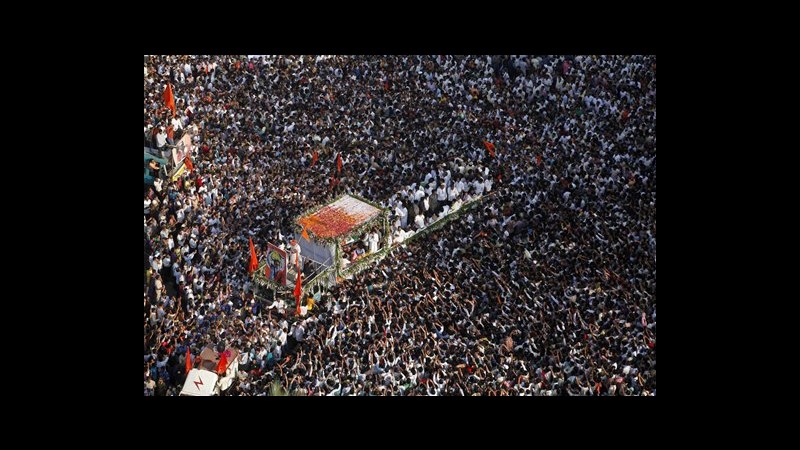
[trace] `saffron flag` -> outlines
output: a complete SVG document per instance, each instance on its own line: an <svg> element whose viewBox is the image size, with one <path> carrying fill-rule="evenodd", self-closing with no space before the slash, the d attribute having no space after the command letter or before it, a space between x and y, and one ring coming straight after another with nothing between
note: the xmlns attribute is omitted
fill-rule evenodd
<svg viewBox="0 0 800 450"><path fill-rule="evenodd" d="M312 156L312 162L310 167L312 167L315 165L319 158L318 151L315 150Z"/></svg>
<svg viewBox="0 0 800 450"><path fill-rule="evenodd" d="M305 240L310 241L310 238L305 227L303 227L302 230L301 235Z"/></svg>
<svg viewBox="0 0 800 450"><path fill-rule="evenodd" d="M265 277L268 279L270 279L271 274L271 270L268 263L267 265L266 263L265 268Z"/></svg>
<svg viewBox="0 0 800 450"><path fill-rule="evenodd" d="M187 348L186 359L185 364L186 362L186 374L188 375L192 368L191 357L191 353L190 348Z"/></svg>
<svg viewBox="0 0 800 450"><path fill-rule="evenodd" d="M496 157L494 149L495 149L495 145L490 142L484 140L483 143L486 148L491 156L494 157Z"/></svg>
<svg viewBox="0 0 800 450"><path fill-rule="evenodd" d="M165 105L171 109L174 115L176 111L175 100L173 91L170 83L168 83L166 88L163 94L163 100L165 101Z"/></svg>
<svg viewBox="0 0 800 450"><path fill-rule="evenodd" d="M297 282L294 291L294 295L296 299L296 312L298 316L300 313L300 301L302 290L302 274L299 270L299 265L298 267Z"/></svg>
<svg viewBox="0 0 800 450"><path fill-rule="evenodd" d="M217 373L220 375L224 375L227 369L228 363L226 352L222 352L219 361L217 368Z"/></svg>
<svg viewBox="0 0 800 450"><path fill-rule="evenodd" d="M337 155L337 160L336 162L337 166L337 170L339 173L341 172L343 163L342 162L341 153L340 153L338 154Z"/></svg>
<svg viewBox="0 0 800 450"><path fill-rule="evenodd" d="M194 169L192 161L189 155L187 154L184 160L185 165L187 170L191 173Z"/></svg>
<svg viewBox="0 0 800 450"><path fill-rule="evenodd" d="M252 273L257 269L258 265L257 257L254 245L252 239L252 237L249 238L250 256L250 261L248 269L248 273Z"/></svg>

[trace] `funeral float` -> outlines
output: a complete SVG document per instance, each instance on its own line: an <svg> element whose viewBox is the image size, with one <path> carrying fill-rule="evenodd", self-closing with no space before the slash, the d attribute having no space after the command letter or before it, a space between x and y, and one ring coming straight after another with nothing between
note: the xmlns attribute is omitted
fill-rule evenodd
<svg viewBox="0 0 800 450"><path fill-rule="evenodd" d="M272 244L268 245L266 258L262 258L254 275L254 283L262 290L271 288L275 299L290 300L294 291L300 290L304 298L309 297L319 298L321 292L343 280L375 264L387 255L389 248L389 232L388 209L354 194L345 194L298 216L295 221L296 228L294 240L287 252ZM295 265L291 248L299 249L299 263ZM297 283L298 270L303 274L301 283Z"/></svg>

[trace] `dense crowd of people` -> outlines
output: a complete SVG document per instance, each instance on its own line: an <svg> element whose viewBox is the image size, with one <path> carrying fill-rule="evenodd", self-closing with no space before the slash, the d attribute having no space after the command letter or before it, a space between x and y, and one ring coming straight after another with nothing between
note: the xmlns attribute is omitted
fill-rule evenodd
<svg viewBox="0 0 800 450"><path fill-rule="evenodd" d="M656 64L653 56L396 56L150 56L144 62L144 145L167 150L188 132L193 143L192 167L177 180L145 185L144 367L145 395L177 395L184 381L185 353L197 355L205 345L240 350L238 380L225 395L269 395L275 384L300 395L656 395ZM260 250L269 242L287 245L296 232L294 220L301 213L348 191L390 208L394 244L472 199L484 198L461 217L427 237L394 248L378 265L347 279L322 296L308 315L295 318L293 308L271 307L255 296L247 269L250 237ZM169 82L175 95L176 114L164 106L163 94Z"/></svg>

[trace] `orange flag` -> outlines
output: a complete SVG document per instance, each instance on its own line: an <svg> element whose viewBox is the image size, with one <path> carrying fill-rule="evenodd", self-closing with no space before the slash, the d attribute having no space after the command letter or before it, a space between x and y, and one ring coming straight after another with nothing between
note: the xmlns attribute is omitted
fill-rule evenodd
<svg viewBox="0 0 800 450"><path fill-rule="evenodd" d="M341 172L343 164L342 162L341 153L340 153L338 154L337 155L337 162L336 160L337 166L337 171L340 172Z"/></svg>
<svg viewBox="0 0 800 450"><path fill-rule="evenodd" d="M258 262L256 253L254 245L251 237L249 238L250 256L250 261L248 269L248 273L252 273L258 268Z"/></svg>
<svg viewBox="0 0 800 450"><path fill-rule="evenodd" d="M302 228L301 236L308 241L310 241L310 238L305 227Z"/></svg>
<svg viewBox="0 0 800 450"><path fill-rule="evenodd" d="M315 150L312 156L312 162L310 167L312 167L315 165L319 158L318 151Z"/></svg>
<svg viewBox="0 0 800 450"><path fill-rule="evenodd" d="M184 161L186 166L186 169L190 172L192 172L194 169L192 161L189 155L187 154Z"/></svg>
<svg viewBox="0 0 800 450"><path fill-rule="evenodd" d="M228 364L227 355L227 350L224 352L222 352L219 361L217 368L217 373L220 375L224 375L227 369Z"/></svg>
<svg viewBox="0 0 800 450"><path fill-rule="evenodd" d="M192 368L191 357L191 352L189 348L187 348L186 359L186 374L188 375Z"/></svg>
<svg viewBox="0 0 800 450"><path fill-rule="evenodd" d="M298 268L298 272L296 285L294 291L294 295L296 299L296 312L298 316L300 313L300 300L302 292L302 274L299 270L299 265Z"/></svg>
<svg viewBox="0 0 800 450"><path fill-rule="evenodd" d="M483 143L486 148L492 157L496 157L494 149L495 149L495 145L490 142L484 140Z"/></svg>
<svg viewBox="0 0 800 450"><path fill-rule="evenodd" d="M171 109L174 115L176 111L175 100L173 91L170 83L168 83L166 88L163 94L163 100L165 101L165 105Z"/></svg>

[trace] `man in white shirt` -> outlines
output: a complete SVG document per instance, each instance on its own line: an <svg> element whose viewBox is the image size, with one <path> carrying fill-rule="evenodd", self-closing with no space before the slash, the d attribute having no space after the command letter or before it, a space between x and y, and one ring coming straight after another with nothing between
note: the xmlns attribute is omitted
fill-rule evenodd
<svg viewBox="0 0 800 450"><path fill-rule="evenodd" d="M302 271L302 258L300 257L301 251L299 244L295 239L290 240L289 253L290 251L289 258L289 264L293 266L298 265Z"/></svg>
<svg viewBox="0 0 800 450"><path fill-rule="evenodd" d="M164 147L166 145L167 141L167 135L165 131L163 126L161 126L157 135L156 136L156 143L158 148L160 149Z"/></svg>
<svg viewBox="0 0 800 450"><path fill-rule="evenodd" d="M400 222L400 227L404 229L405 229L407 225L408 213L408 209L403 206L402 202L398 202L398 206L396 210L397 215L399 216Z"/></svg>
<svg viewBox="0 0 800 450"><path fill-rule="evenodd" d="M417 228L418 229L423 229L425 225L424 220L425 218L423 214L417 214L414 221Z"/></svg>
<svg viewBox="0 0 800 450"><path fill-rule="evenodd" d="M379 235L377 231L375 231L369 234L369 240L370 252L373 253L378 252Z"/></svg>
<svg viewBox="0 0 800 450"><path fill-rule="evenodd" d="M483 179L482 178L473 182L473 188L474 186L476 196L479 196L483 194L485 188Z"/></svg>
<svg viewBox="0 0 800 450"><path fill-rule="evenodd" d="M447 193L444 182L441 182L439 187L436 191L437 201L438 205L436 209L441 210L447 202ZM439 211L434 211L435 214Z"/></svg>
<svg viewBox="0 0 800 450"><path fill-rule="evenodd" d="M448 203L452 204L456 199L457 199L460 192L457 186L454 186L449 189L448 194Z"/></svg>

